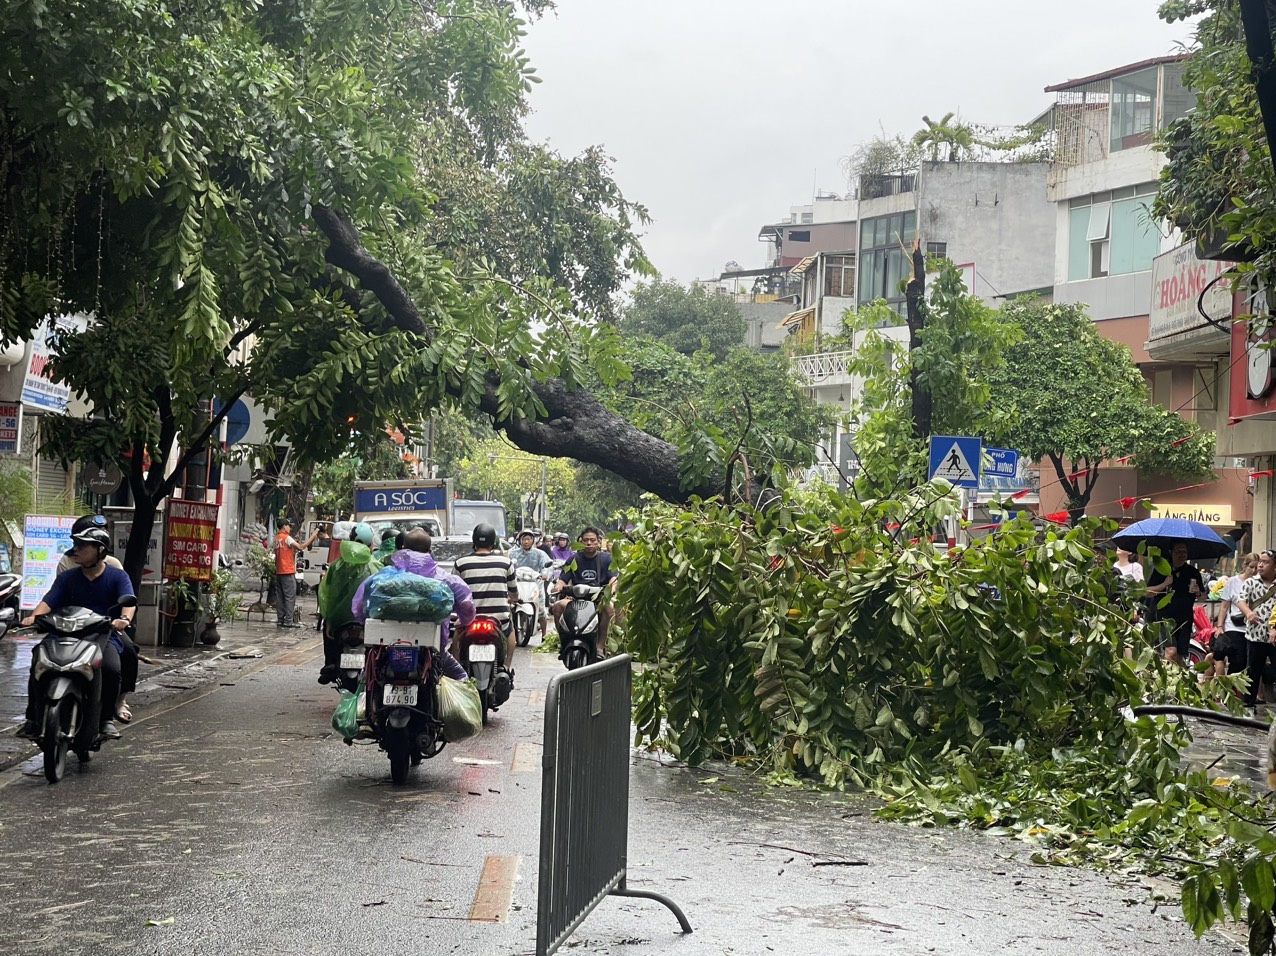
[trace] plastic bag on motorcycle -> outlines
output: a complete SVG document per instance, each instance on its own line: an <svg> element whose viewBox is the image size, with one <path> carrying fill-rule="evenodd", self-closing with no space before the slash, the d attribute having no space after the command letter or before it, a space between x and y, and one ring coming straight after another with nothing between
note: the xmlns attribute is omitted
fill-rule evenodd
<svg viewBox="0 0 1276 956"><path fill-rule="evenodd" d="M358 734L358 725L362 708L361 703L365 691L364 682L360 679L356 694L344 689L340 690L340 701L336 708L332 717L331 724L334 730L341 734L344 740L350 741Z"/></svg>
<svg viewBox="0 0 1276 956"><path fill-rule="evenodd" d="M341 561L334 564L323 577L319 585L318 596L319 612L335 631L355 621L351 605L358 587L365 579L381 570L381 566L373 557L369 548L361 543L350 541L341 541Z"/></svg>
<svg viewBox="0 0 1276 956"><path fill-rule="evenodd" d="M443 675L439 681L437 692L439 716L444 726L443 735L447 742L458 742L477 735L482 731L482 703L474 680L458 681Z"/></svg>
<svg viewBox="0 0 1276 956"><path fill-rule="evenodd" d="M368 617L379 620L441 623L447 620L453 609L455 599L452 590L445 582L389 567L381 570L368 579L364 592L365 612Z"/></svg>

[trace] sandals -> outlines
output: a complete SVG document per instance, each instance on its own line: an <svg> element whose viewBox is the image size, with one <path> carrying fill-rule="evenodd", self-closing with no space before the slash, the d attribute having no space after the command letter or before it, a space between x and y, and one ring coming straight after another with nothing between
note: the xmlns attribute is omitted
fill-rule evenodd
<svg viewBox="0 0 1276 956"><path fill-rule="evenodd" d="M125 724L130 723L133 715L127 704L124 704L117 708L116 719Z"/></svg>

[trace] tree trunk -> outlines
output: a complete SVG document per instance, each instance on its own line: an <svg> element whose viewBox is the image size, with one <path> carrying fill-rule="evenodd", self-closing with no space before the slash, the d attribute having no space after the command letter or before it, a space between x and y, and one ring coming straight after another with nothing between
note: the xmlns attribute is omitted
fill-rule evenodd
<svg viewBox="0 0 1276 956"><path fill-rule="evenodd" d="M288 518L297 532L296 536L301 540L307 507L313 482L314 467L312 463L299 468L293 478L293 482L287 493L286 512Z"/></svg>
<svg viewBox="0 0 1276 956"><path fill-rule="evenodd" d="M920 240L915 240L912 252L912 275L906 287L906 315L909 332L909 347L911 355L916 356L921 343L920 334L924 327L925 261ZM911 395L911 412L915 437L923 441L928 440L932 432L933 408L931 391L920 382L920 372L914 361L911 365L910 379Z"/></svg>
<svg viewBox="0 0 1276 956"><path fill-rule="evenodd" d="M636 427L607 408L586 390L570 390L562 380L534 381L531 386L547 413L535 420L502 416L497 396L498 374L490 371L480 407L518 448L535 455L571 458L599 466L670 502L682 502L694 496L709 497L725 492L721 476L684 488L679 479L677 447ZM312 210L317 223L329 240L326 260L354 276L364 288L374 294L398 328L430 338L434 330L427 325L413 302L388 267L363 247L357 230L346 214L320 205Z"/></svg>

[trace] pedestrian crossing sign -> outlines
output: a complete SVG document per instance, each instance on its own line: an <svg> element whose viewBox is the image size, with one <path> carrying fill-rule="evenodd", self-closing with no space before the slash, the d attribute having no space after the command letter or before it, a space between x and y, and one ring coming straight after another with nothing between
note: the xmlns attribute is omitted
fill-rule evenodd
<svg viewBox="0 0 1276 956"><path fill-rule="evenodd" d="M959 436L930 436L929 480L943 478L956 487L977 488L979 483L980 465L982 458L982 442L980 438Z"/></svg>

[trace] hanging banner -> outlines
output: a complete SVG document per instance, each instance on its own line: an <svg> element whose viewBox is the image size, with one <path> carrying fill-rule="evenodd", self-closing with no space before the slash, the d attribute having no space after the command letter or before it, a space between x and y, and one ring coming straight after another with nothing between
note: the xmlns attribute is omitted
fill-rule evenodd
<svg viewBox="0 0 1276 956"><path fill-rule="evenodd" d="M22 406L20 402L0 402L0 454L16 454L19 450L21 442L22 412Z"/></svg>
<svg viewBox="0 0 1276 956"><path fill-rule="evenodd" d="M60 413L65 411L71 395L70 387L52 379L47 367L50 359L57 351L58 341L61 336L84 331L87 327L90 317L82 313L46 317L37 328L32 341L31 355L21 395L21 402L33 410Z"/></svg>
<svg viewBox="0 0 1276 956"><path fill-rule="evenodd" d="M168 529L163 572L163 577L169 580L211 581L216 545L218 505L174 499L170 501L168 512Z"/></svg>
<svg viewBox="0 0 1276 956"><path fill-rule="evenodd" d="M24 526L23 560L21 605L23 609L32 609L40 602L48 591L57 575L57 567L66 550L71 547L71 529L77 517L71 516L26 515Z"/></svg>

